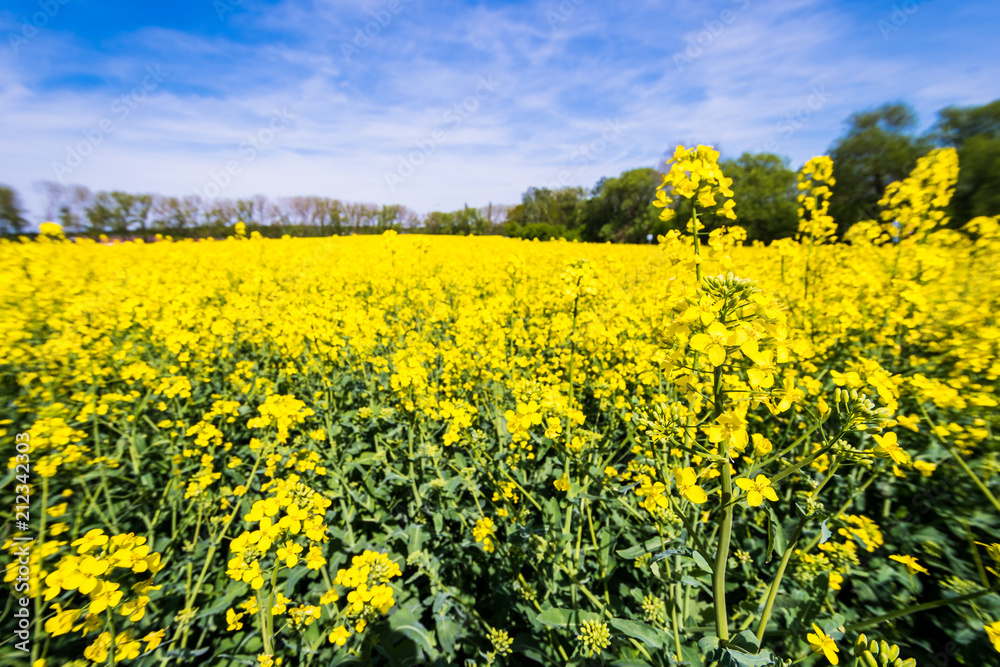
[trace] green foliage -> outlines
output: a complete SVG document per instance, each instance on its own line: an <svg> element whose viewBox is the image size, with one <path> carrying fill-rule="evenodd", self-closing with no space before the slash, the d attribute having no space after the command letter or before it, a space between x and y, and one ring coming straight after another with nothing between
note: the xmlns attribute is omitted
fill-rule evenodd
<svg viewBox="0 0 1000 667"><path fill-rule="evenodd" d="M522 227L538 224L544 224L567 229L574 229L580 226L580 205L586 197L586 191L582 188L564 188L556 190L545 188L529 188L522 198L522 202L508 212L507 223L514 223Z"/></svg>
<svg viewBox="0 0 1000 667"><path fill-rule="evenodd" d="M133 231L145 232L147 225L147 219L152 203L152 195L135 195L120 191L98 193L91 207L87 209L86 214L90 224L90 232L95 233L111 233L121 235L125 235Z"/></svg>
<svg viewBox="0 0 1000 667"><path fill-rule="evenodd" d="M732 179L739 225L747 230L748 240L769 243L774 240L792 236L796 233L798 224L795 179L795 172L789 168L787 159L772 153L745 153L735 160L726 160L721 165L724 173Z"/></svg>
<svg viewBox="0 0 1000 667"><path fill-rule="evenodd" d="M656 189L663 177L659 172L651 168L641 168L627 171L616 177L602 178L594 188L592 197L585 202L582 208L583 232L585 240L600 242L610 241L617 242L647 243L649 234L655 236L665 233L669 226L659 220L659 212L652 204Z"/></svg>
<svg viewBox="0 0 1000 667"><path fill-rule="evenodd" d="M829 153L834 163L834 176L836 184L831 202L830 213L836 219L840 236L852 225L862 220L877 219L877 203L890 182L904 179L914 167L918 158L930 149L929 139L915 137L912 132L916 125L917 119L912 109L901 102L886 104L873 110L854 113L848 120L848 130L830 148Z"/></svg>
<svg viewBox="0 0 1000 667"><path fill-rule="evenodd" d="M948 107L939 112L939 119L931 136L941 145L954 147L958 150L961 169L950 209L953 226L960 226L974 217L1000 215L1000 99L989 104L977 107Z"/></svg>
<svg viewBox="0 0 1000 667"><path fill-rule="evenodd" d="M27 220L22 216L22 208L17 194L12 188L5 186L0 186L0 234L15 234L23 231L27 224Z"/></svg>

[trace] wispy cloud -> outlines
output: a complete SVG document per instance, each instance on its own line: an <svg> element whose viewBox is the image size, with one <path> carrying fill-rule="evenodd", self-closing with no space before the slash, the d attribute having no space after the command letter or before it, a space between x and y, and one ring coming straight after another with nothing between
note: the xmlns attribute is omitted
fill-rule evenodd
<svg viewBox="0 0 1000 667"><path fill-rule="evenodd" d="M560 183L590 187L599 179L633 167L654 166L677 141L715 143L729 156L770 147L798 164L826 150L850 113L899 98L912 103L926 126L945 105L983 103L1000 96L1000 84L988 63L996 62L997 11L985 0L955 9L945 3L922 3L886 40L879 22L892 14L892 2L799 0L722 0L710 3L561 0L542 2L379 0L349 2L244 0L220 17L209 0L173 3L171 12L120 6L103 0L71 0L20 50L0 43L1 182L18 187L37 211L33 182L54 179L54 168L107 117L116 120L113 105L141 85L148 66L167 73L66 178L98 190L116 188L181 195L202 191L227 164L240 158L240 147L269 124L276 109L286 109L295 118L231 175L224 196L319 194L349 200L405 204L420 212L493 202L515 203L527 187ZM0 13L0 36L15 32L37 7L25 0ZM483 76L499 84L459 121L447 116L474 94ZM434 143L407 177L387 188L386 174L395 172L429 141ZM610 121L623 130L593 151Z"/></svg>

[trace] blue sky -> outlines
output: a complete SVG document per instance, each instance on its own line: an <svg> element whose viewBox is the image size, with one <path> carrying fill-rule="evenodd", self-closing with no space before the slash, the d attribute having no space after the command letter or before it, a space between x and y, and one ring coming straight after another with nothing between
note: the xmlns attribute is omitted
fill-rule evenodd
<svg viewBox="0 0 1000 667"><path fill-rule="evenodd" d="M101 189L219 197L321 195L348 201L405 204L419 213L518 201L528 186L593 186L598 179L640 166L655 166L677 143L712 143L727 157L766 149L789 157L793 168L826 151L851 113L899 99L914 106L924 130L944 106L983 104L1000 97L1000 2L980 1L721 0L717 1L573 0L534 2L395 0L178 0L160 3L107 2L99 0L5 0L0 11L0 182L16 188L35 215L40 215L39 181L56 180Z"/></svg>

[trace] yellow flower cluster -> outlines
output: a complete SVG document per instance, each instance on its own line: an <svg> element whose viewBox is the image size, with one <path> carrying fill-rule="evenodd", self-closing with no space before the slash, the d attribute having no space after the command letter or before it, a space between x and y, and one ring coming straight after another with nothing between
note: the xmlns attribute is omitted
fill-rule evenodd
<svg viewBox="0 0 1000 667"><path fill-rule="evenodd" d="M959 170L957 150L949 147L935 150L919 159L916 166L908 178L889 184L879 204L883 209L881 216L891 237L897 235L904 238L918 233L922 238L936 228L946 226L947 220L945 209L953 193Z"/></svg>
<svg viewBox="0 0 1000 667"><path fill-rule="evenodd" d="M393 589L387 584L392 578L401 576L402 572L398 564L388 558L388 554L365 550L363 554L352 558L351 566L347 569L339 569L333 583L338 586L350 589L346 596L346 606L343 610L355 632L362 633L368 624L380 615L384 616L394 604ZM344 625L339 625L331 631L328 637L330 642L342 647L351 634L350 629ZM321 600L322 605L338 601L340 596L331 590Z"/></svg>
<svg viewBox="0 0 1000 667"><path fill-rule="evenodd" d="M489 517L485 517L477 520L473 528L473 532L476 542L482 542L484 551L491 554L495 549L495 545L494 541L496 534L496 526L493 520Z"/></svg>
<svg viewBox="0 0 1000 667"><path fill-rule="evenodd" d="M291 428L301 423L315 412L307 407L304 402L292 395L286 395L272 394L257 408L261 416L250 419L247 423L248 428L261 428L276 427L276 441L283 444L288 440Z"/></svg>
<svg viewBox="0 0 1000 667"><path fill-rule="evenodd" d="M179 572L158 573L154 583L184 597L178 625L205 622L195 611L226 582L255 592L225 613L226 627L255 633L261 617L281 616L286 625L261 633L283 641L260 649L261 660L279 663L287 630L331 624L321 632L339 645L381 616L392 596L386 582L346 574L339 584L356 594L337 610L335 585L317 600L327 539L378 542L372 531L418 528L447 509L489 554L503 549L505 558L473 558L478 567L523 558L521 594L540 601L566 554L579 552L579 581L594 581L601 537L613 524L639 543L661 529L664 540L710 542L731 519L734 541L764 533L773 514L787 526L794 507L824 512L846 500L847 470L857 465L858 478L911 487L964 474L950 452L987 477L996 475L993 447L1000 341L994 306L1000 287L1000 218L978 218L961 230L921 227L907 237L905 221L942 208L952 171L944 152L893 191L886 203L902 226L860 233L851 245L784 239L769 246L747 245L740 227L713 229L693 260L690 235L668 232L656 247L415 236L266 240L253 243L177 242L100 244L0 241L0 371L13 396L1 427L31 432L33 485L48 486L46 501L32 488L32 520L53 520L31 552L32 591L39 596L54 572L53 630L80 626L93 611L154 622L154 606L141 601L149 574L118 565L96 541L85 554L68 545L126 499L152 521L174 558L203 555L208 543L229 549L220 567L210 558L201 591ZM789 585L826 573L833 589L874 561L865 554L893 541L866 515L829 517L835 537L789 562ZM730 182L718 170L716 152L702 147L678 151L657 198L662 209L687 196L697 211L732 213ZM804 234L826 239L830 164L818 159L801 175ZM730 565L728 589L766 585L746 564L759 556L745 543L733 544L740 580ZM131 655L140 633L116 626L89 651ZM502 522L564 528L541 543L528 530L502 529ZM51 638L59 660L80 657L68 633ZM935 573L941 561L928 551L917 564ZM592 628L590 645L606 649L600 628ZM142 554L143 544L129 543L123 553Z"/></svg>
<svg viewBox="0 0 1000 667"><path fill-rule="evenodd" d="M832 242L838 226L828 212L833 188L836 182L833 176L833 161L827 156L820 156L808 160L797 174L798 202L799 236L802 241L811 244Z"/></svg>
<svg viewBox="0 0 1000 667"><path fill-rule="evenodd" d="M677 214L671 207L671 196L679 196L689 199L695 198L698 206L707 211L719 205L715 212L729 219L736 219L733 200L732 179L725 177L718 165L719 153L710 146L699 145L695 148L688 149L678 145L673 156L668 162L669 170L657 190L654 205L663 209L660 214L660 220L670 220Z"/></svg>
<svg viewBox="0 0 1000 667"><path fill-rule="evenodd" d="M52 222L43 222L39 227L39 240L43 241L48 240L65 240L65 235L63 229L59 224Z"/></svg>
<svg viewBox="0 0 1000 667"><path fill-rule="evenodd" d="M301 482L297 475L291 475L286 479L275 479L264 486L273 490L273 496L254 502L249 513L244 516L245 522L258 524L256 529L245 531L230 542L231 557L228 563L227 573L231 578L249 584L254 591L262 588L272 549L275 568L282 564L287 568L295 567L301 560L309 570L317 570L325 564L321 544L328 539L324 518L331 501Z"/></svg>
<svg viewBox="0 0 1000 667"><path fill-rule="evenodd" d="M145 617L151 593L162 587L154 584L154 576L163 569L160 554L150 550L145 538L131 533L108 536L102 529L93 529L71 543L77 553L63 556L54 570L45 577L44 600L49 601L64 593L78 592L90 599L85 607L63 608L63 602L52 603L56 613L45 622L45 630L54 637L80 630L85 635L104 627L103 614L115 611L135 624ZM115 637L115 660L132 659L139 655L142 640L147 643L145 650L150 651L159 644L165 634L164 630L148 633L141 640L131 626ZM95 662L106 661L111 643L111 635L105 630L85 649L84 656Z"/></svg>
<svg viewBox="0 0 1000 667"><path fill-rule="evenodd" d="M42 478L50 478L56 475L60 468L65 467L70 470L76 467L87 465L90 461L90 448L80 443L88 436L85 431L71 427L62 416L41 417L27 431L32 450L33 471ZM61 403L48 407L48 412L58 412L66 408ZM14 469L17 462L17 456L11 456L8 462L8 468Z"/></svg>
<svg viewBox="0 0 1000 667"><path fill-rule="evenodd" d="M606 623L594 620L586 620L581 623L580 633L577 637L588 657L601 654L602 650L609 647L611 638L610 631Z"/></svg>

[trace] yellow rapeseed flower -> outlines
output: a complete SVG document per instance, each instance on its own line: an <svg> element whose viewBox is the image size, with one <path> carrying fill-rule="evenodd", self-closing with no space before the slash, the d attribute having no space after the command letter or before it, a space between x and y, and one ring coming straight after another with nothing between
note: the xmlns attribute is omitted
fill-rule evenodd
<svg viewBox="0 0 1000 667"><path fill-rule="evenodd" d="M889 559L903 564L907 572L911 575L918 573L930 574L928 570L918 563L917 558L907 555L894 554L889 556Z"/></svg>
<svg viewBox="0 0 1000 667"><path fill-rule="evenodd" d="M836 665L840 662L838 655L839 650L833 639L829 636L814 622L812 625L814 632L807 634L807 640L814 653L824 655L831 664Z"/></svg>
<svg viewBox="0 0 1000 667"><path fill-rule="evenodd" d="M768 478L762 474L758 474L755 480L751 480L746 478L739 478L734 481L736 485L747 493L747 501L750 507L756 507L762 504L765 498L773 502L778 501L778 497Z"/></svg>

